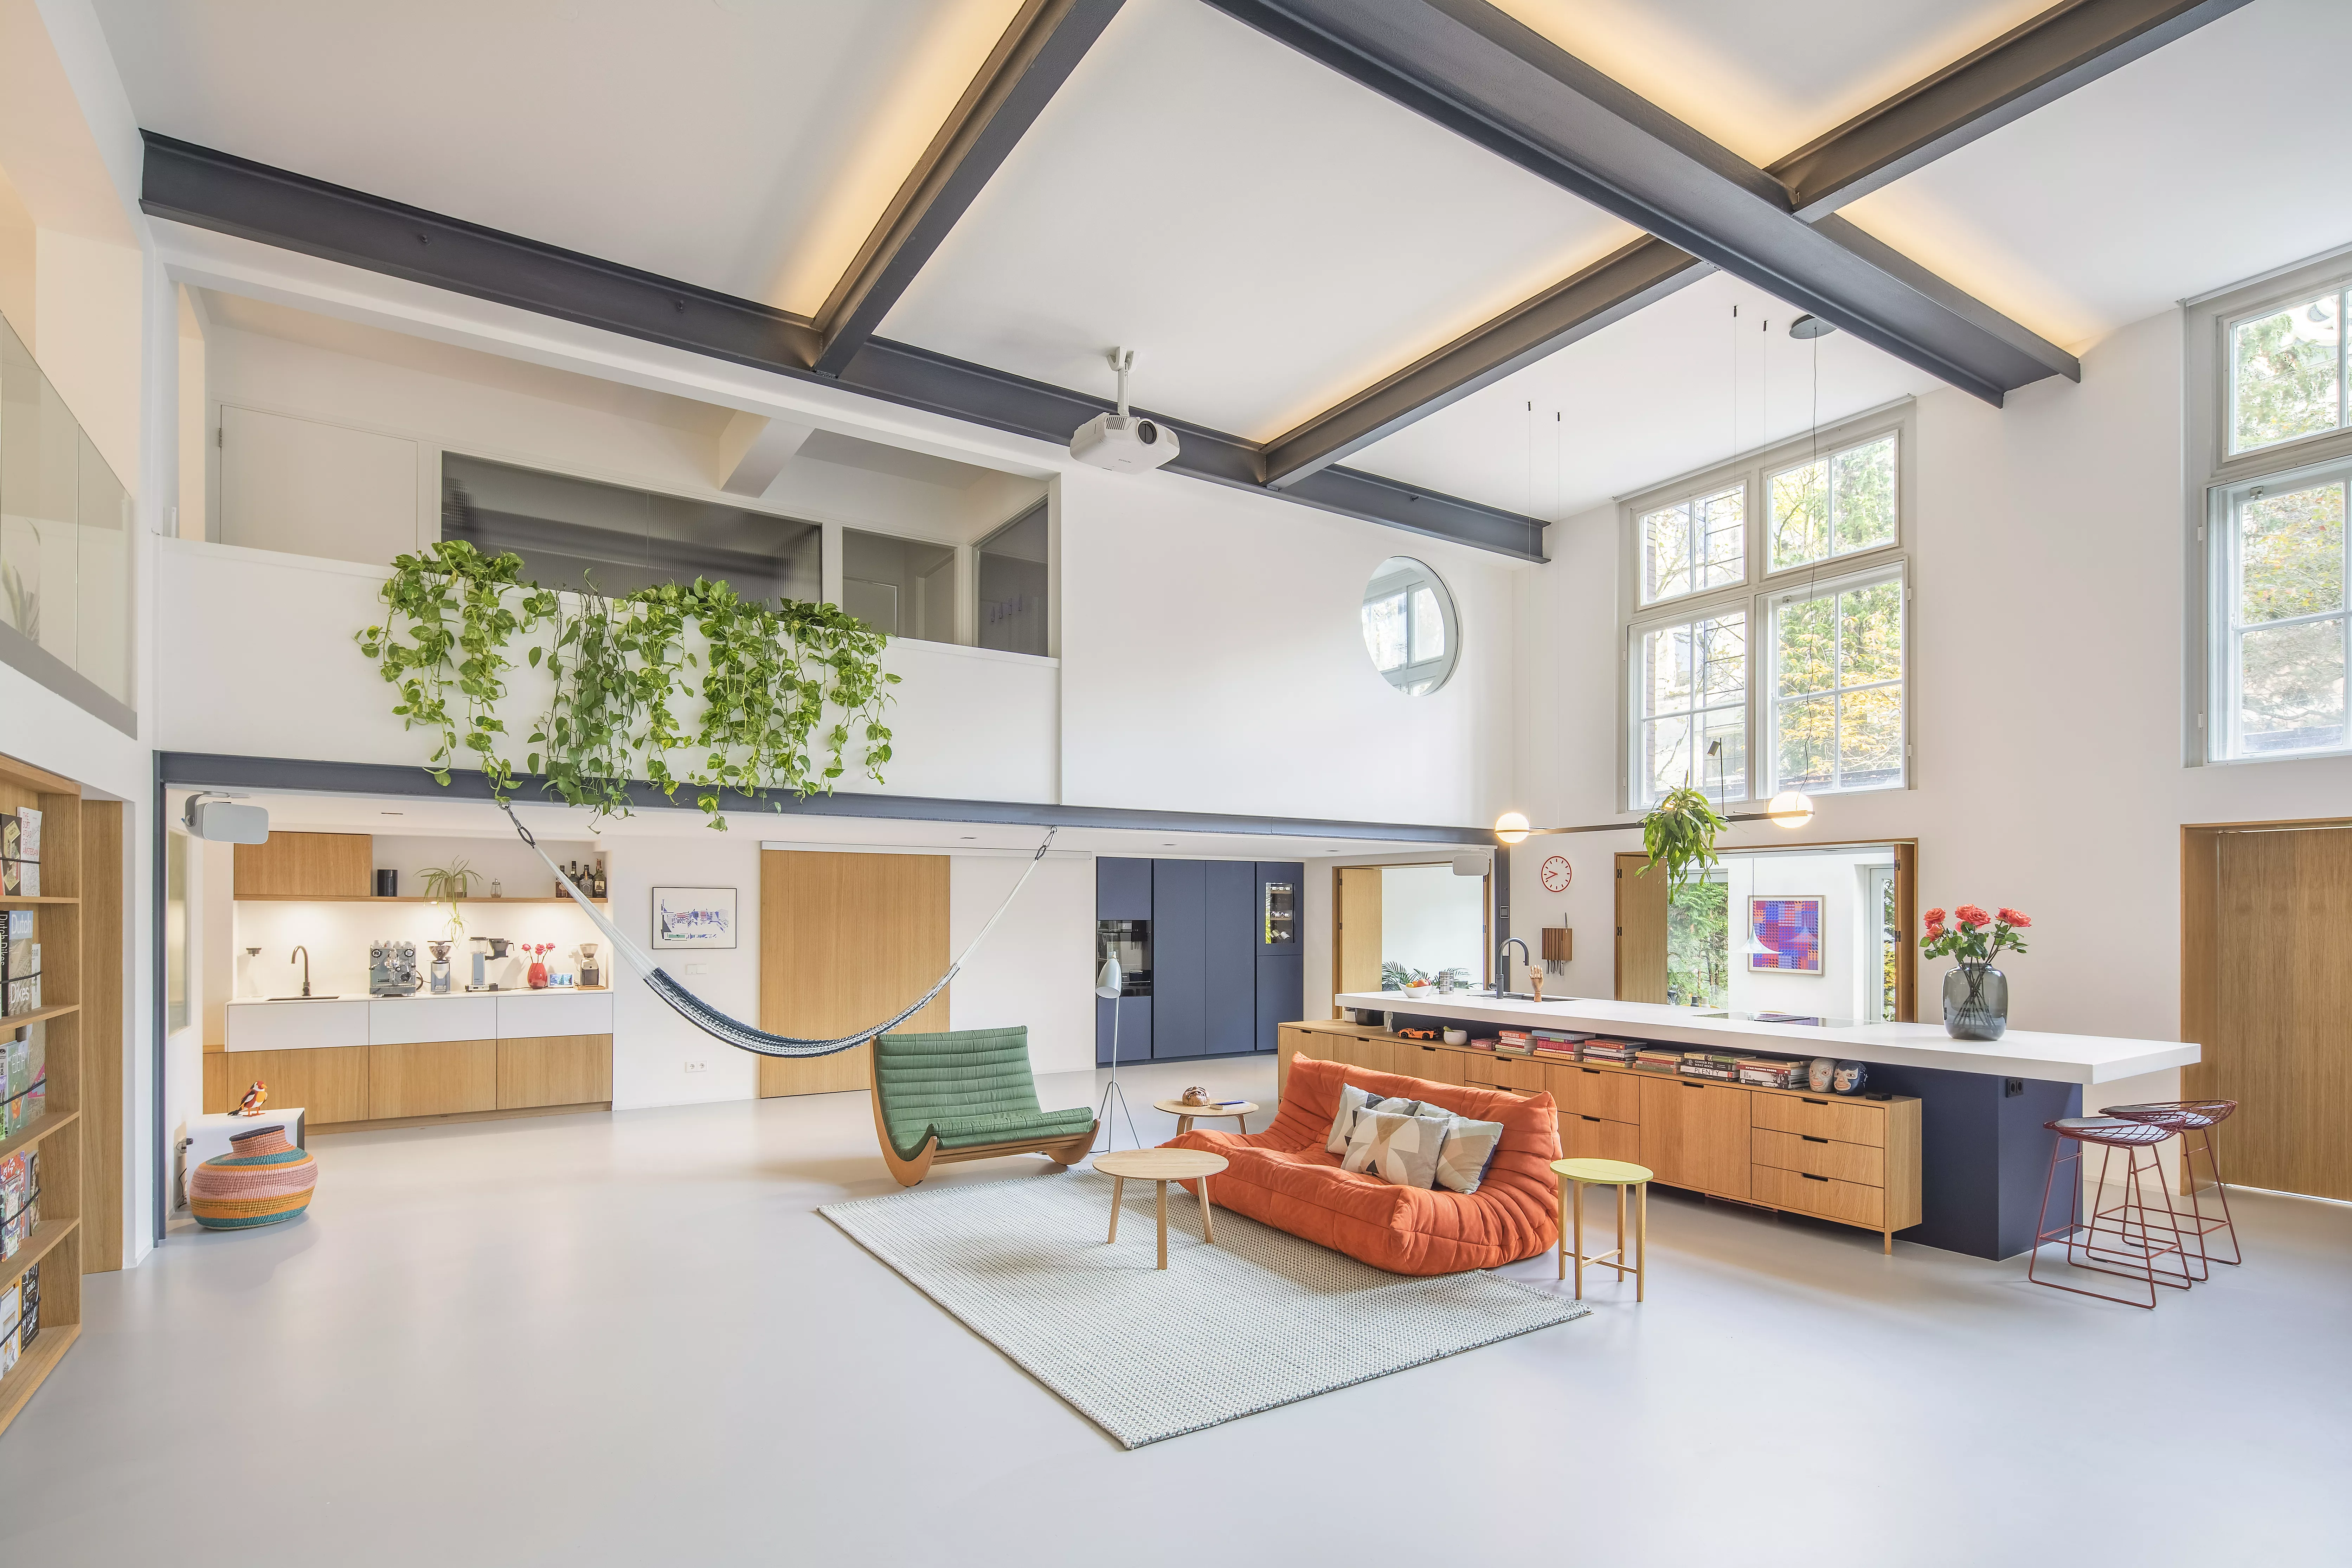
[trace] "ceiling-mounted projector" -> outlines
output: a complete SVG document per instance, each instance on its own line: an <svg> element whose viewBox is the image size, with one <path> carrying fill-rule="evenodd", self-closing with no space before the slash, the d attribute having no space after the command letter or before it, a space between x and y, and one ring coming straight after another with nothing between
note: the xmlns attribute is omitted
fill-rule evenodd
<svg viewBox="0 0 2352 1568"><path fill-rule="evenodd" d="M1114 348L1108 357L1118 377L1118 413L1098 416L1080 427L1072 437L1069 451L1078 460L1116 472L1137 472L1159 468L1176 458L1181 447L1174 430L1151 418L1129 416L1127 382L1134 356L1133 351Z"/></svg>

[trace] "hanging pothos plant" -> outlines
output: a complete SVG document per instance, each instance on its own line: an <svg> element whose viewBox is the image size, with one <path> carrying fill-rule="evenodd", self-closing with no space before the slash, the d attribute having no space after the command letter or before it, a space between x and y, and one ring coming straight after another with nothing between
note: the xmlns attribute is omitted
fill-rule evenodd
<svg viewBox="0 0 2352 1568"><path fill-rule="evenodd" d="M1686 786L1669 792L1642 821L1643 845L1649 859L1639 875L1663 865L1667 872L1669 898L1688 883L1695 869L1717 864L1716 837L1728 824L1701 790Z"/></svg>
<svg viewBox="0 0 2352 1568"><path fill-rule="evenodd" d="M441 540L420 553L400 555L380 595L389 608L385 622L355 634L360 647L399 694L393 710L407 726L439 732L427 771L446 786L451 767L469 763L486 773L497 800L509 799L517 775L499 710L518 658L547 669L554 687L549 707L530 732L520 767L564 802L627 816L629 780L641 775L669 796L684 786L720 829L722 792L814 794L845 773L855 730L864 773L879 784L892 733L880 719L897 676L881 672L877 659L887 638L831 605L747 600L724 583L663 584L614 598L593 592L565 595L522 580L518 555L485 555L466 541ZM682 722L672 703L680 691L705 700L698 718Z"/></svg>

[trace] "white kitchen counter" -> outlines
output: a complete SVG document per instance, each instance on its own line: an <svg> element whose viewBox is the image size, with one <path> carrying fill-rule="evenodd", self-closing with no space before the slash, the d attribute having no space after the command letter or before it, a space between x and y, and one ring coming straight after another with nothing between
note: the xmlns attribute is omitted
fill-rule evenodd
<svg viewBox="0 0 2352 1568"><path fill-rule="evenodd" d="M2091 1085L2196 1063L2202 1056L2198 1044L2011 1029L1995 1043L1953 1040L1939 1025L1901 1023L1810 1025L1768 1022L1712 1009L1586 998L1510 1000L1460 992L1412 1000L1400 992L1337 994L1337 1006L1522 1028L1551 1028L1726 1050L1763 1050L1798 1056L1832 1056L1874 1063Z"/></svg>
<svg viewBox="0 0 2352 1568"><path fill-rule="evenodd" d="M610 988L552 987L471 993L456 990L439 996L425 991L407 997L373 997L362 994L290 1000L239 999L227 1004L226 1048L229 1051L313 1048L612 1033L613 1003Z"/></svg>

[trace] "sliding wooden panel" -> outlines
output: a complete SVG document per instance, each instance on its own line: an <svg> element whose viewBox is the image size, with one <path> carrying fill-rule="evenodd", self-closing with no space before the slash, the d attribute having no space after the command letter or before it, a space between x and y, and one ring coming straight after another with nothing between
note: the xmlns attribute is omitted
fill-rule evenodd
<svg viewBox="0 0 2352 1568"><path fill-rule="evenodd" d="M2211 931L2211 997L2193 997L2201 1023L2187 1016L2191 997L2184 979L2184 1034L2194 1026L2203 1036L2204 1060L2183 1072L2184 1091L2192 1097L2236 1100L2240 1110L2220 1131L2228 1178L2234 1183L2339 1200L2352 1200L2352 1059L2343 1047L2344 1021L2352 1011L2352 830L2221 832L2210 878L2215 918L2185 921L2184 938ZM2200 871L2186 879L2185 892L2194 896L2208 883Z"/></svg>
<svg viewBox="0 0 2352 1568"><path fill-rule="evenodd" d="M496 1051L497 1108L502 1110L608 1102L612 1097L612 1035L593 1035L499 1039Z"/></svg>
<svg viewBox="0 0 2352 1568"><path fill-rule="evenodd" d="M85 801L81 805L82 972L82 1137L84 1188L81 1259L84 1272L114 1270L121 1268L124 1065L127 1040L122 1000L123 907L123 806L117 801Z"/></svg>
<svg viewBox="0 0 2352 1568"><path fill-rule="evenodd" d="M234 897L364 897L373 892L373 838L365 834L272 832L263 845L236 845L234 858Z"/></svg>
<svg viewBox="0 0 2352 1568"><path fill-rule="evenodd" d="M498 1041L490 1039L404 1044L354 1047L367 1051L369 1121L488 1110L498 1108ZM311 1112L314 1121L329 1120Z"/></svg>
<svg viewBox="0 0 2352 1568"><path fill-rule="evenodd" d="M224 1081L220 1110L232 1110L255 1081L268 1085L270 1106L304 1108L307 1131L329 1124L371 1119L369 1046L347 1047L222 1053Z"/></svg>
<svg viewBox="0 0 2352 1568"><path fill-rule="evenodd" d="M1919 1021L1917 991L1918 954L1916 922L1917 915L1917 847L1916 842L1899 842L1894 845L1895 872L1893 885L1896 905L1896 994L1895 1021Z"/></svg>
<svg viewBox="0 0 2352 1568"><path fill-rule="evenodd" d="M1335 988L1336 993L1370 993L1381 990L1382 912L1381 868L1340 868L1336 870Z"/></svg>
<svg viewBox="0 0 2352 1568"><path fill-rule="evenodd" d="M803 1037L835 1037L871 1026L908 1006L938 981L949 963L949 858L945 856L770 851L761 853L760 1012L763 1030ZM828 1056L797 1059L762 1058L758 1070L761 1097L862 1089L869 1085L871 1047L861 1046ZM901 1028L910 1033L950 1029L949 993L943 992Z"/></svg>
<svg viewBox="0 0 2352 1568"><path fill-rule="evenodd" d="M1662 868L1643 874L1649 863L1644 854L1618 854L1615 858L1615 998L1622 1000L1662 1004L1667 1002L1668 918L1669 895L1666 872Z"/></svg>

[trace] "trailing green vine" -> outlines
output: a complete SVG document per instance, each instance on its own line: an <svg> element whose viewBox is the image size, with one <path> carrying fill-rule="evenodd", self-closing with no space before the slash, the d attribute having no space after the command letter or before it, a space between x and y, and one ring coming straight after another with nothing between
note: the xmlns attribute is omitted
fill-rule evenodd
<svg viewBox="0 0 2352 1568"><path fill-rule="evenodd" d="M832 605L746 600L726 583L663 584L614 598L593 591L562 595L522 580L517 555L486 556L464 541L444 541L397 559L381 595L389 610L385 622L355 634L360 647L399 694L393 711L408 726L439 733L427 772L446 786L452 765L470 760L490 779L496 799L509 799L518 779L499 715L518 641L530 668L546 667L553 689L548 708L530 731L521 767L556 798L613 815L628 815L630 780L641 776L670 796L684 787L721 830L723 792L808 794L829 789L848 771L854 745L863 773L878 784L892 751L882 712L898 679L877 667L887 638ZM673 702L680 691L704 701L692 723L681 720Z"/></svg>
<svg viewBox="0 0 2352 1568"><path fill-rule="evenodd" d="M1716 837L1728 824L1702 791L1687 786L1669 792L1643 820L1643 845L1649 860L1638 875L1663 865L1667 872L1670 897L1689 880L1695 869L1716 864L1718 858L1715 847Z"/></svg>

